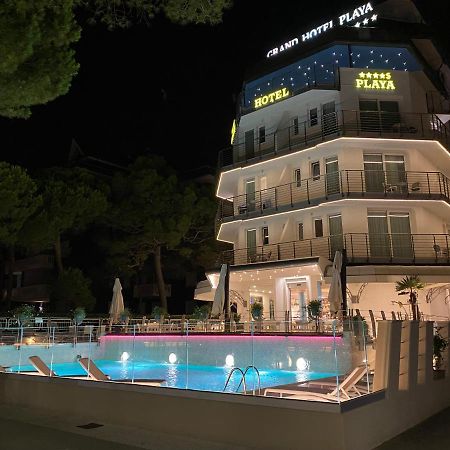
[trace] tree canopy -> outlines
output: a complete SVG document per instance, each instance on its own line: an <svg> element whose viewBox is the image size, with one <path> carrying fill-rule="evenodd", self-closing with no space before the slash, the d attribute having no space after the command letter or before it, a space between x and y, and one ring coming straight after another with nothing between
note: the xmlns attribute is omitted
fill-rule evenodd
<svg viewBox="0 0 450 450"><path fill-rule="evenodd" d="M78 71L78 64L75 60L75 52L70 46L80 38L80 28L75 21L73 9L73 0L35 0L31 1L21 0L3 0L0 5L0 115L11 118L26 118L30 116L32 106L45 104L68 92L73 77Z"/></svg>

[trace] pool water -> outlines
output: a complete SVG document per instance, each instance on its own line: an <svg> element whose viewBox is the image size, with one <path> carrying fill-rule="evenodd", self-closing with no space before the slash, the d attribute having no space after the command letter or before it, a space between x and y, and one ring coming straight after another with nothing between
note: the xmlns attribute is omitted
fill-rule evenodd
<svg viewBox="0 0 450 450"><path fill-rule="evenodd" d="M96 365L114 380L148 378L167 380L162 386L174 388L222 392L232 368L228 367L159 363L144 361L128 361L124 362L111 360L95 360ZM259 370L261 382L261 388L270 387L326 377L334 376L337 374L326 372L290 371L277 369L273 370ZM58 376L85 376L86 372L76 361L66 363L56 363L51 366ZM239 386L242 377L239 372L235 371L230 379L226 392L242 392L243 386ZM257 376L254 370L249 370L246 376L246 382L247 390L255 389L259 386ZM36 370L30 365L24 365L20 367L21 372ZM9 370L15 372L20 371L18 366L12 366Z"/></svg>

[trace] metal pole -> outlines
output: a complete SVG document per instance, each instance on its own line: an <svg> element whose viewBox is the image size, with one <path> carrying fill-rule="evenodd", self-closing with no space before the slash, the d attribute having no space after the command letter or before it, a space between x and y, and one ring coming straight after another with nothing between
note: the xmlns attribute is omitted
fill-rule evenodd
<svg viewBox="0 0 450 450"><path fill-rule="evenodd" d="M346 275L347 259L347 253L346 249L342 249L342 259L341 278L342 300L342 313L343 317L347 316L347 279Z"/></svg>
<svg viewBox="0 0 450 450"><path fill-rule="evenodd" d="M225 289L224 287L225 293L224 304L225 326L225 330L226 332L230 332L230 316L229 311L230 313L229 292L229 282L230 266L227 262L226 264L227 268L226 272L225 281Z"/></svg>

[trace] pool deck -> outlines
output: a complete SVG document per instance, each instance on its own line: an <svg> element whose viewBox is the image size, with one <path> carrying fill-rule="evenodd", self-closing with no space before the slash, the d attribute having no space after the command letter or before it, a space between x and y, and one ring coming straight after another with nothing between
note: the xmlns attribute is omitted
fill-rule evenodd
<svg viewBox="0 0 450 450"><path fill-rule="evenodd" d="M0 423L1 449L18 450L29 448L36 450L136 450L140 449L161 450L201 450L205 449L218 450L230 450L229 446L221 446L215 443L175 439L153 433L146 433L142 430L119 429L108 426L89 429L81 429L69 421L64 422L56 418L46 418L27 415L23 410L7 408L3 409L0 413ZM450 424L450 408L447 408L418 425L376 448L375 450L438 450L450 448L450 435L448 431ZM250 447L233 447L233 450L250 450ZM114 440L119 435L122 439Z"/></svg>

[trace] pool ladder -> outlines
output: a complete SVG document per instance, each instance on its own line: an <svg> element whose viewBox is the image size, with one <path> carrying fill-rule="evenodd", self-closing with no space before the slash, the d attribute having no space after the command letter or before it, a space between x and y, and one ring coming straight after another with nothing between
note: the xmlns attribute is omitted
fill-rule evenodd
<svg viewBox="0 0 450 450"><path fill-rule="evenodd" d="M252 369L256 372L258 379L258 387L257 391L259 396L261 393L261 382L259 370L254 366L250 365L246 367L244 371L240 368L238 367L234 367L229 374L226 381L225 385L223 389L224 393L226 389L234 372L237 371L241 373L241 379L236 391L236 393L243 384L244 394L245 395L247 395L246 375L249 370ZM255 395L256 392L254 388L252 391L252 395Z"/></svg>

